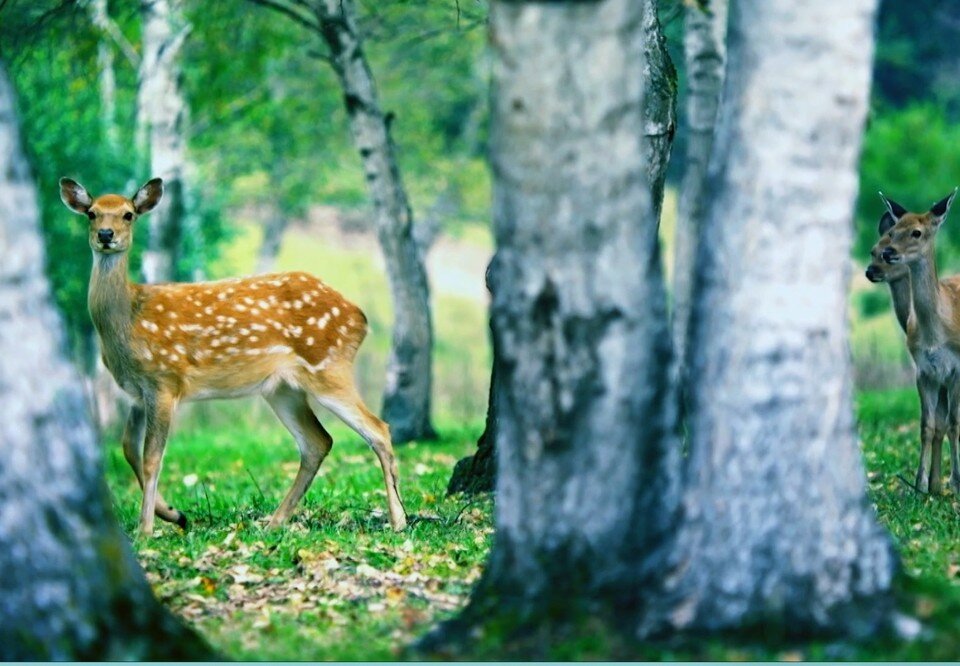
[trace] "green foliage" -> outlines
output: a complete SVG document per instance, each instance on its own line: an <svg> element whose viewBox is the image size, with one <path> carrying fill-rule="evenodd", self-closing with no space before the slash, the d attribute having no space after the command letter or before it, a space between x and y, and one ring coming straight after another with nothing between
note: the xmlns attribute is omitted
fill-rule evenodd
<svg viewBox="0 0 960 666"><path fill-rule="evenodd" d="M901 111L888 112L873 119L866 133L860 170L861 184L857 212L857 232L856 255L866 260L870 249L877 239L877 223L885 209L877 191L882 192L909 210L921 212L951 192L960 182L960 126L946 121L942 109L930 103L913 105ZM943 259L950 259L960 251L960 224L955 220L949 220L938 236L938 251Z"/></svg>
<svg viewBox="0 0 960 666"><path fill-rule="evenodd" d="M934 100L947 112L950 119L955 121L960 110L960 88L955 83L955 74L960 58L954 45L960 33L960 23L956 16L956 6L953 0L915 0L908 2L886 0L880 3L874 80L876 93L885 105L901 108L922 100Z"/></svg>
<svg viewBox="0 0 960 666"><path fill-rule="evenodd" d="M75 29L53 38L50 34L34 41L9 62L9 68L18 96L18 109L21 121L21 138L35 174L39 192L48 273L57 303L65 317L72 345L79 358L84 358L83 348L92 329L86 310L86 289L91 260L87 236L87 219L67 211L60 202L58 181L61 176L76 178L93 193L112 191L129 180L128 155L107 152L101 124L99 92L96 84L96 35L88 24L78 22ZM133 76L127 75L118 101L128 108L132 103ZM143 233L137 236L142 246Z"/></svg>

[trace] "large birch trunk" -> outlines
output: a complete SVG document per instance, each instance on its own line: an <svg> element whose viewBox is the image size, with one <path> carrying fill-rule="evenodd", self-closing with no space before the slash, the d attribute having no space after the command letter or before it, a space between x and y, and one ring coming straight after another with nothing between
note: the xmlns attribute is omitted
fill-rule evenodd
<svg viewBox="0 0 960 666"><path fill-rule="evenodd" d="M787 0L740 0L732 5L727 86L717 128L699 249L691 343L690 456L683 507L686 519L675 552L679 568L666 584L672 603L665 622L672 629L722 630L755 624L778 625L785 632L869 632L889 613L889 593L896 556L868 501L852 412L846 298L853 209L858 187L857 165L869 94L875 0L856 0L808 5ZM784 74L785 63L803 63Z"/></svg>
<svg viewBox="0 0 960 666"><path fill-rule="evenodd" d="M644 100L643 141L641 145L655 218L660 219L666 173L671 151L676 124L676 73L668 52L658 17L656 0L641 0L642 10L641 18L645 58L643 70ZM495 459L496 425L498 421L496 396L499 390L495 361L491 376L485 430L479 439L476 454L458 461L448 485L448 493L492 491L495 486L496 472ZM492 292L489 270L487 275L488 289Z"/></svg>
<svg viewBox="0 0 960 666"><path fill-rule="evenodd" d="M187 109L180 86L181 78L179 59L182 45L190 29L182 15L181 0L145 0L142 4L142 50L137 101L136 142L139 156L146 161L141 171L148 172L149 177L161 177L164 182L164 203L149 216L149 238L143 257L143 274L146 282L165 282L180 277L182 251L189 224L188 215L186 178L187 164L185 132Z"/></svg>
<svg viewBox="0 0 960 666"><path fill-rule="evenodd" d="M635 595L653 563L637 553L651 553L672 525L674 489L663 465L674 454L672 404L668 388L669 342L645 143L643 94L647 46L643 27L644 7L632 0L607 0L588 3L493 2L490 16L493 51L492 163L494 175L494 217L497 251L490 269L494 285L492 312L496 366L497 532L491 559L470 608L510 609L533 615L561 608L572 614L598 600Z"/></svg>
<svg viewBox="0 0 960 666"><path fill-rule="evenodd" d="M713 143L714 130L723 85L726 56L726 44L728 0L709 0L704 9L696 3L688 3L685 8L684 51L688 85L686 112L688 135L685 168L680 189L675 234L675 256L673 274L673 307L672 318L674 349L678 367L677 372L682 393L686 394L686 354L697 240L704 208L706 170Z"/></svg>
<svg viewBox="0 0 960 666"><path fill-rule="evenodd" d="M87 418L78 377L61 355L63 333L42 268L44 263L37 197L19 142L11 86L0 62L0 218L0 403L4 408L0 439L3 455L0 464L0 658L7 660L178 659L210 658L210 650L157 603L111 511L109 495L102 477L101 457Z"/></svg>
<svg viewBox="0 0 960 666"><path fill-rule="evenodd" d="M361 158L372 203L376 228L385 259L394 309L394 322L383 404L382 417L389 424L394 443L437 437L430 420L432 380L432 325L427 276L423 260L414 238L412 212L398 167L388 120L380 108L376 86L364 54L356 22L356 9L352 0L317 0L314 6L324 40L329 49L332 64L341 84L353 139Z"/></svg>

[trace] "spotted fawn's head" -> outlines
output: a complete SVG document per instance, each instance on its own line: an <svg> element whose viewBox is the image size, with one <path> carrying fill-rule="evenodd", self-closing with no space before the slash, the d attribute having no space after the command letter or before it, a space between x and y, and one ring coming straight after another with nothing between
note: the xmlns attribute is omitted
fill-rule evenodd
<svg viewBox="0 0 960 666"><path fill-rule="evenodd" d="M85 215L89 221L89 231L88 236L90 247L95 253L110 254L126 252L132 246L133 224L136 219L156 207L163 195L163 184L160 178L151 179L142 186L132 198L114 194L106 194L93 199L82 185L68 178L60 178L60 195L63 202L70 210Z"/></svg>

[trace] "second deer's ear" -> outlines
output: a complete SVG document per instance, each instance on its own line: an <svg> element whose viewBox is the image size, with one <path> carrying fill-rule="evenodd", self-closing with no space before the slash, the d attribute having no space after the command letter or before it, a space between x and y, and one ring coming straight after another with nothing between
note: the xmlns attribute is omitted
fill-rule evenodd
<svg viewBox="0 0 960 666"><path fill-rule="evenodd" d="M162 179L158 178L153 178L143 185L137 192L132 199L136 213L139 215L146 213L155 208L161 199L163 194L163 186Z"/></svg>
<svg viewBox="0 0 960 666"><path fill-rule="evenodd" d="M77 213L86 214L93 202L91 197L84 187L72 179L66 178L61 178L59 182L60 186L60 196L63 203L71 210Z"/></svg>
<svg viewBox="0 0 960 666"><path fill-rule="evenodd" d="M880 191L880 195L888 211L893 217L895 221L899 221L900 218L908 212L904 207L889 199Z"/></svg>
<svg viewBox="0 0 960 666"><path fill-rule="evenodd" d="M935 223L938 225L944 221L949 211L953 200L957 192L956 187L951 194L934 204L930 210L931 215L935 218Z"/></svg>
<svg viewBox="0 0 960 666"><path fill-rule="evenodd" d="M883 236L895 225L896 221L892 214L888 210L882 216L878 224L878 235Z"/></svg>

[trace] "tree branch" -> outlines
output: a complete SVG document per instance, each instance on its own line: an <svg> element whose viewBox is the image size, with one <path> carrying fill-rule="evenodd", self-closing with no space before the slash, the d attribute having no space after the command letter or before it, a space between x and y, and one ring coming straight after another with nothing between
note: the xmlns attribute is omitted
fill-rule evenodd
<svg viewBox="0 0 960 666"><path fill-rule="evenodd" d="M97 17L95 14L93 23L112 39L135 70L139 68L140 58L132 44L127 40L115 22L108 16Z"/></svg>
<svg viewBox="0 0 960 666"><path fill-rule="evenodd" d="M295 22L313 32L320 32L320 26L315 22L298 11L276 0L248 0L248 2L274 10L286 16ZM300 0L291 0L298 6L308 8L308 5Z"/></svg>

